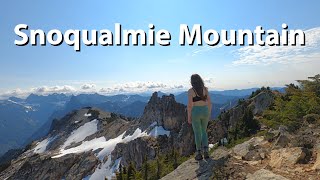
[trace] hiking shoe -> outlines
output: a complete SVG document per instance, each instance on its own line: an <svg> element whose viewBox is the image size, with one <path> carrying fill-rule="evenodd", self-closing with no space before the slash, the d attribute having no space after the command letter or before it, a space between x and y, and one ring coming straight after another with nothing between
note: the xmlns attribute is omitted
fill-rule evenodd
<svg viewBox="0 0 320 180"><path fill-rule="evenodd" d="M203 159L203 158L201 154L202 153L197 153L196 157L195 155L195 160L199 161Z"/></svg>
<svg viewBox="0 0 320 180"><path fill-rule="evenodd" d="M207 159L209 158L209 153L208 152L204 152L204 158Z"/></svg>

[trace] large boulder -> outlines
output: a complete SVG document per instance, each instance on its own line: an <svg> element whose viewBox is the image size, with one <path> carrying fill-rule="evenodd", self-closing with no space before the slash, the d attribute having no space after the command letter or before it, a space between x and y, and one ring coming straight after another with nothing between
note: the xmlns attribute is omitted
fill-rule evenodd
<svg viewBox="0 0 320 180"><path fill-rule="evenodd" d="M214 151L211 155L212 158L210 158L206 160L201 161L197 161L192 158L186 161L179 166L173 171L160 179L163 180L171 180L175 179L184 180L189 180L194 179L205 180L212 179L213 171L214 170L219 168L223 166L225 162L229 157L229 153L226 149L222 148L218 148L218 149Z"/></svg>
<svg viewBox="0 0 320 180"><path fill-rule="evenodd" d="M271 151L270 158L271 158L269 164L272 168L283 168L290 167L298 163L306 163L310 157L310 151L309 153L308 149L299 147L294 147L292 148L285 148L274 150Z"/></svg>
<svg viewBox="0 0 320 180"><path fill-rule="evenodd" d="M317 144L315 147L315 148L317 155L316 161L313 166L312 169L317 170L317 171L320 170L320 144Z"/></svg>
<svg viewBox="0 0 320 180"><path fill-rule="evenodd" d="M248 152L244 157L242 157L243 160L250 161L257 161L262 160L266 157L266 153L265 149L257 148L258 149L253 149Z"/></svg>
<svg viewBox="0 0 320 180"><path fill-rule="evenodd" d="M259 149L260 147L264 147L268 146L269 143L265 140L264 141L264 137L254 137L249 140L243 143L237 145L232 149L232 153L233 155L242 159L248 158L246 159L250 160L250 153L248 157L248 153L251 151L254 151L260 154L261 153L263 153L256 149ZM252 155L254 155L257 153L252 152L251 156ZM256 158L252 158L252 160L255 159L259 158L258 157Z"/></svg>
<svg viewBox="0 0 320 180"><path fill-rule="evenodd" d="M291 137L286 126L282 126L282 124L277 131L276 130L277 134L275 138L274 137L275 141L273 145L272 149L276 149L288 147L291 141Z"/></svg>

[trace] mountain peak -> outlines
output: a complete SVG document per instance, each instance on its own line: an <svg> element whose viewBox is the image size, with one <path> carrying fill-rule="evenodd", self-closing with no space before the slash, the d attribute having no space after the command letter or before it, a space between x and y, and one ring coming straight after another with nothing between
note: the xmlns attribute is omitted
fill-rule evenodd
<svg viewBox="0 0 320 180"><path fill-rule="evenodd" d="M142 123L142 128L146 128L151 124L155 122L159 125L164 126L165 129L178 131L180 130L183 123L186 122L186 106L182 104L175 101L175 98L173 94L168 95L164 95L160 98L159 96L158 98L158 92L154 92L151 97L147 105L144 110L144 112L141 118L140 119L141 125Z"/></svg>

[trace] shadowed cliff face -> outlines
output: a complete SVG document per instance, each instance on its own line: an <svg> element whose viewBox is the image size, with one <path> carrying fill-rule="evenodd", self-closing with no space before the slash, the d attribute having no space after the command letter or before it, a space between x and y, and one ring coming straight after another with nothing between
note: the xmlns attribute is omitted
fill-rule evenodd
<svg viewBox="0 0 320 180"><path fill-rule="evenodd" d="M272 92L270 91L263 91L257 95L252 98L248 99L245 100L233 108L225 112L222 112L219 119L217 121L213 121L209 122L208 129L209 142L213 143L217 142L221 139L227 137L228 133L228 129L229 130L235 126L241 119L244 115L246 110L248 110L252 111L253 115L256 116L261 115L263 111L267 109L269 106L273 104L274 100L274 96Z"/></svg>
<svg viewBox="0 0 320 180"><path fill-rule="evenodd" d="M187 118L186 110L186 106L175 101L174 95L170 94L169 96L163 95L162 97L158 97L158 93L156 92L154 93L153 93L150 100L144 110L144 112L141 118L140 119L140 124L142 128L146 128L148 126L152 123L156 122L158 125L162 126L166 129L171 131L178 132L180 131L182 124L186 122L186 116Z"/></svg>
<svg viewBox="0 0 320 180"><path fill-rule="evenodd" d="M187 156L193 153L195 149L193 131L191 125L188 124L186 119L187 115L186 106L175 101L174 95L158 97L158 93L154 92L151 98L144 110L143 116L126 132L133 132L138 127L145 131L150 132L155 126L159 126L170 132L170 136L161 135L156 138L150 137L145 137L134 140L128 143L118 143L113 152L112 160L114 161L121 157L122 164L126 166L131 162L138 168L140 168L146 156L147 159L153 159L156 157L156 153L165 154L173 151L173 150L184 156Z"/></svg>

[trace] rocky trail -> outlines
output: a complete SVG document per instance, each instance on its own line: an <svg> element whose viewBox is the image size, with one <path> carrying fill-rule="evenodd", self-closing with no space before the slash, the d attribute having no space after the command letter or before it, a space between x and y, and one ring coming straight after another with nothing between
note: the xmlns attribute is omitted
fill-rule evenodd
<svg viewBox="0 0 320 180"><path fill-rule="evenodd" d="M243 143L239 144L232 148L228 149L224 147L219 147L213 151L209 159L200 161L199 162L193 159L191 159L185 162L172 172L161 179L166 180L175 179L188 180L197 179L201 180L212 179L239 179L262 180L268 180L305 179L316 180L320 178L320 149L319 138L320 128L310 126L303 128L295 134L289 134L283 126L276 130L269 129L269 133L275 135L270 139L263 136L254 137ZM309 148L302 147L309 143Z"/></svg>

